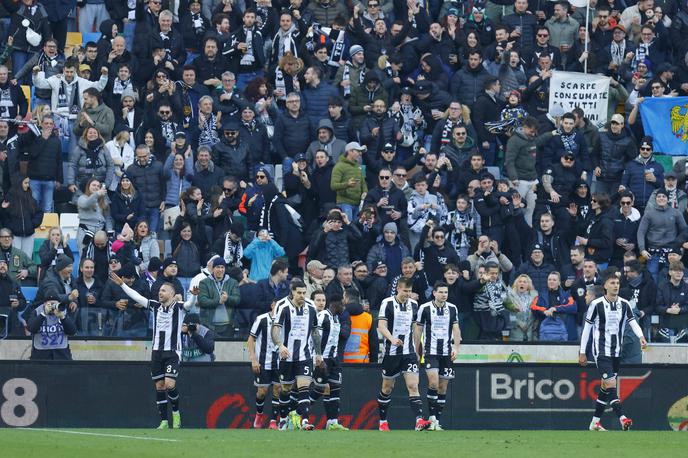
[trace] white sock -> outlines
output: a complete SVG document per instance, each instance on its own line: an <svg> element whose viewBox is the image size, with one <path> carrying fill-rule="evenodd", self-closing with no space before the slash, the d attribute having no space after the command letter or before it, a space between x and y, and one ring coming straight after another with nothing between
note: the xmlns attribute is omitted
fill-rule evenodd
<svg viewBox="0 0 688 458"><path fill-rule="evenodd" d="M592 419L592 423L596 423L600 421L600 418L595 416L593 416Z"/></svg>
<svg viewBox="0 0 688 458"><path fill-rule="evenodd" d="M623 415L619 417L619 420L622 421L627 419L628 418L624 415Z"/></svg>
<svg viewBox="0 0 688 458"><path fill-rule="evenodd" d="M429 421L433 422L436 421L436 418L433 414L433 416L431 416L428 418L428 422Z"/></svg>
<svg viewBox="0 0 688 458"><path fill-rule="evenodd" d="M387 420L380 420L380 425L388 423L387 422Z"/></svg>

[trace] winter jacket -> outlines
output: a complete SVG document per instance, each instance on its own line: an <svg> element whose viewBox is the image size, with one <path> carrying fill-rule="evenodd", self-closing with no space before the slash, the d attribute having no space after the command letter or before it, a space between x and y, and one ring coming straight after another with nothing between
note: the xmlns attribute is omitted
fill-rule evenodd
<svg viewBox="0 0 688 458"><path fill-rule="evenodd" d="M99 104L97 107L85 109L81 111L89 115L94 124L93 125L98 131L106 143L112 138L112 132L114 128L115 120L113 111L106 104ZM77 122L74 127L74 134L80 137L86 129L86 127L82 126Z"/></svg>
<svg viewBox="0 0 688 458"><path fill-rule="evenodd" d="M359 132L360 141L367 146L369 154L381 151L383 147L386 143L396 144L397 135L400 127L397 121L386 113L379 116L371 113L363 119ZM371 131L378 127L378 133L374 136Z"/></svg>
<svg viewBox="0 0 688 458"><path fill-rule="evenodd" d="M43 44L51 35L48 12L39 2L33 15L28 7L22 3L16 12L12 14L10 21L8 35L14 36L13 48L18 51L31 52L40 52ZM41 35L40 45L36 46L32 46L27 40L26 35L27 28L22 23L25 18L30 22L29 26L37 33Z"/></svg>
<svg viewBox="0 0 688 458"><path fill-rule="evenodd" d="M537 148L548 142L552 137L551 131L532 139L526 136L521 129L517 129L509 140L506 147L505 160L504 166L507 177L511 180L522 180L533 181L538 178L536 166Z"/></svg>
<svg viewBox="0 0 688 458"><path fill-rule="evenodd" d="M471 112L472 123L476 128L478 136L477 139L479 144L485 141L494 142L496 138L494 133L489 132L485 123L499 120L503 102L495 99L486 92L482 91L477 97Z"/></svg>
<svg viewBox="0 0 688 458"><path fill-rule="evenodd" d="M232 322L233 313L233 309L237 307L240 301L240 296L238 282L226 274L219 285L214 276L208 277L202 280L199 285L198 305L200 308L200 313L201 323L213 330L220 326L226 325ZM228 297L227 301L221 305L220 300L221 292L226 292Z"/></svg>
<svg viewBox="0 0 688 458"><path fill-rule="evenodd" d="M162 168L162 163L151 156L150 160L143 166L136 161L128 167L126 173L130 178L138 192L141 192L142 203L145 208L158 208L164 196L164 192Z"/></svg>
<svg viewBox="0 0 688 458"><path fill-rule="evenodd" d="M560 162L559 158L568 153L573 153L575 160L574 166L579 175L583 171L590 172L592 169L589 154L589 150L584 137L581 132L574 130L571 135L573 141L569 144L570 148L565 145L561 134L552 136L548 142L544 146L543 153L540 160L539 171L542 172L549 167Z"/></svg>
<svg viewBox="0 0 688 458"><path fill-rule="evenodd" d="M620 246L616 244L616 240L620 238L625 238L627 242L635 245L636 249L638 245L637 240L637 232L640 222L641 215L637 209L632 208L629 217L625 217L620 211L613 211L612 214L614 224L612 240L614 245L612 255L613 264L619 266L623 264L623 255L626 250Z"/></svg>
<svg viewBox="0 0 688 458"><path fill-rule="evenodd" d="M75 279L70 276L67 281L63 281L54 267L50 267L42 276L42 279L39 286L34 303L39 304L45 301L45 298L52 294L56 294L59 298L60 302L69 302L67 285L70 287L69 291L76 289L76 284Z"/></svg>
<svg viewBox="0 0 688 458"><path fill-rule="evenodd" d="M8 250L4 250L0 248L0 257L4 257L7 261L8 265L8 275L12 278L17 278L17 274L23 269L27 270L30 277L36 278L37 267L30 256L20 249L10 246Z"/></svg>
<svg viewBox="0 0 688 458"><path fill-rule="evenodd" d="M685 281L681 280L678 286L673 285L672 281L667 281L663 283L662 287L657 289L656 312L662 316L663 321L668 321L677 315L667 314L666 312L674 303L678 303L680 308L680 315L688 314L688 285Z"/></svg>
<svg viewBox="0 0 688 458"><path fill-rule="evenodd" d="M249 170L253 169L254 165L251 161L247 145L242 142L241 139L236 140L234 144L230 144L226 137L212 147L212 159L214 164L222 170L225 176L230 175L234 176L239 181L249 181Z"/></svg>
<svg viewBox="0 0 688 458"><path fill-rule="evenodd" d="M49 238L47 239L40 245L39 252L40 266L43 271L47 271L50 267L54 265L56 259L60 254L64 254L74 260L74 256L68 244L66 245L60 242L57 249L51 245Z"/></svg>
<svg viewBox="0 0 688 458"><path fill-rule="evenodd" d="M296 118L286 112L276 118L275 123L273 142L276 151L282 159L289 157L293 158L296 154L303 153L307 150L311 140L312 130L310 119L304 110L301 110Z"/></svg>
<svg viewBox="0 0 688 458"><path fill-rule="evenodd" d="M11 199L10 201L10 207L6 209L0 208L0 219L4 227L10 229L14 237L28 237L34 234L36 229L41 223L43 219L43 211L38 204L34 202L34 208L32 212L28 207L20 201ZM5 196L10 198L10 195Z"/></svg>
<svg viewBox="0 0 688 458"><path fill-rule="evenodd" d="M638 247L639 251L650 249L670 247L674 245L676 240L679 235L685 232L688 227L683 217L674 207L654 208L648 206L645 210L644 214L640 221L637 234Z"/></svg>
<svg viewBox="0 0 688 458"><path fill-rule="evenodd" d="M523 50L534 47L536 28L538 24L538 18L528 10L523 13L513 12L515 13L507 15L502 18L502 24L508 26L509 30L513 30L517 27L520 27L521 31L521 35L516 40L517 48Z"/></svg>
<svg viewBox="0 0 688 458"><path fill-rule="evenodd" d="M626 163L621 183L624 187L633 193L635 206L639 209L644 209L648 202L650 196L654 190L663 186L664 171L662 165L657 162L652 156L646 161L639 156L634 159ZM646 181L645 176L645 171L651 171L656 178L655 182Z"/></svg>
<svg viewBox="0 0 688 458"><path fill-rule="evenodd" d="M155 257L160 258L160 249L157 238L153 235L148 235L143 238L140 242L136 251L141 260L141 262L138 267L141 272L148 270L148 266L151 258Z"/></svg>
<svg viewBox="0 0 688 458"><path fill-rule="evenodd" d="M539 291L547 290L547 278L550 273L557 269L551 264L544 262L537 267L529 258L527 261L522 263L516 271L513 276L514 279L520 275L525 274L529 276L533 283L534 288Z"/></svg>
<svg viewBox="0 0 688 458"><path fill-rule="evenodd" d="M69 114L69 106L64 109L58 107L58 103L61 86L67 84L65 78L62 74L47 77L44 71L40 71L33 76L33 83L36 88L50 90L51 108L54 112L66 115ZM93 82L75 75L73 81L68 85L78 87L78 96L77 100L79 108L83 106L83 95L85 90L92 87L100 91L104 90L108 81L108 75L101 75L100 80ZM112 126L108 132L108 141L112 130ZM97 124L96 120L92 116L92 120ZM81 136L81 132L77 135Z"/></svg>
<svg viewBox="0 0 688 458"><path fill-rule="evenodd" d="M165 161L162 171L163 178L165 179L165 194L164 201L166 205L174 206L179 204L181 194L191 186L191 181L193 177L193 160L191 156L185 158L184 163L184 168L179 175L173 169L173 162L175 155L169 154Z"/></svg>
<svg viewBox="0 0 688 458"><path fill-rule="evenodd" d="M211 197L211 192L212 188L221 185L223 177L221 170L219 170L211 160L207 168L201 169L198 162L194 165L193 172L194 170L193 177L191 181L192 186L198 187L202 191L203 197L206 201L209 201Z"/></svg>
<svg viewBox="0 0 688 458"><path fill-rule="evenodd" d="M357 128L364 122L367 112L363 109L367 105L373 106L372 105L375 100L382 100L386 103L388 103L388 95L382 84L378 84L372 92L367 87L366 82L377 77L372 74L367 74L364 83L356 87L352 87L351 96L349 102L349 112L351 115L354 122L354 126Z"/></svg>
<svg viewBox="0 0 688 458"><path fill-rule="evenodd" d="M360 165L348 159L345 155L341 155L333 169L331 178L330 187L336 194L336 202L357 206L360 202L362 194L368 191L365 179ZM348 180L351 178L358 180L354 186L349 187Z"/></svg>
<svg viewBox="0 0 688 458"><path fill-rule="evenodd" d="M239 136L241 143L246 144L251 165L256 165L263 163L271 163L270 156L271 145L265 125L254 119L252 123L246 123L241 121L239 125ZM249 168L249 177L250 181L254 181L254 171L255 167Z"/></svg>
<svg viewBox="0 0 688 458"><path fill-rule="evenodd" d="M245 258L251 260L251 265L249 278L256 281L269 277L271 265L275 258L280 257L285 255L285 250L274 240L264 241L256 237L244 250L243 254Z"/></svg>
<svg viewBox="0 0 688 458"><path fill-rule="evenodd" d="M554 317L558 318L563 320L566 327L569 341L576 341L578 337L576 322L577 309L577 305L569 293L560 288L556 293L548 290L546 286L545 288L540 290L537 299L531 306L531 310L538 316L545 319L544 311L554 307L556 310ZM555 295L551 298L556 298L556 303L551 303L550 293Z"/></svg>
<svg viewBox="0 0 688 458"><path fill-rule="evenodd" d="M34 180L47 181L64 182L63 176L62 149L61 141L55 131L47 140L40 135L35 136L33 132L28 132L20 135L17 144L17 150L24 153L20 157L20 161L28 161L27 173L29 178Z"/></svg>
<svg viewBox="0 0 688 458"><path fill-rule="evenodd" d="M342 229L338 231L330 231L326 233L324 230L318 230L315 234L309 248L309 259L317 259L329 266L337 268L343 265L348 264L352 261L350 254L350 248L361 235L357 227L351 224L349 225L343 225Z"/></svg>
<svg viewBox="0 0 688 458"><path fill-rule="evenodd" d="M450 81L450 92L454 99L458 99L462 104L467 106L472 109L478 98L484 91L484 82L490 75L481 63L477 68L473 69L466 66L454 74Z"/></svg>
<svg viewBox="0 0 688 458"><path fill-rule="evenodd" d="M408 202L404 193L395 186L391 185L388 191L383 190L379 185L371 189L367 194L364 200L364 204L377 206L378 203L382 198L385 193L388 195L388 204L392 209L400 212L401 214L399 221L407 218ZM391 218L386 209L378 208L378 218L382 226L389 222L395 222Z"/></svg>
<svg viewBox="0 0 688 458"><path fill-rule="evenodd" d="M591 150L592 156L593 168L600 167L601 173L597 180L605 182L620 182L624 169L626 163L634 159L637 154L637 148L633 139L624 129L616 136L610 130L600 135L600 148Z"/></svg>
<svg viewBox="0 0 688 458"><path fill-rule="evenodd" d="M329 98L338 97L339 93L335 87L322 80L319 85L315 87L307 84L303 89L301 95L304 102L304 109L306 114L310 119L310 123L312 128L319 125L320 120L328 117L328 108Z"/></svg>
<svg viewBox="0 0 688 458"><path fill-rule="evenodd" d="M328 129L331 134L329 141L325 143L320 142L317 136L317 131L314 141L310 143L306 152L306 158L309 164L310 165L315 168L314 159L316 152L321 149L327 151L329 157L332 162L336 163L341 155L345 152L346 141L337 137L332 122L329 118L324 118L319 121L317 130L324 129ZM344 137L345 140L348 137Z"/></svg>
<svg viewBox="0 0 688 458"><path fill-rule="evenodd" d="M515 289L509 289L507 294L510 304L510 313L516 318L511 323L510 335L509 336L510 340L519 341L533 341L534 337L537 333L537 321L531 309L532 306L537 303L538 297L537 291L533 290L520 295Z"/></svg>
<svg viewBox="0 0 688 458"><path fill-rule="evenodd" d="M111 156L108 150L102 144L92 149L96 154L92 156L89 152L88 142L84 138L80 138L76 147L70 154L69 162L66 169L65 184L70 185L74 184L79 190L83 190L84 186L89 179L95 178L109 189L115 179L114 164Z"/></svg>
<svg viewBox="0 0 688 458"><path fill-rule="evenodd" d="M104 209L101 208L98 201L99 197L97 193L94 193L89 195L83 194L80 195L77 200L77 205L80 225L86 226L90 230L94 232L101 230L111 231L113 228L112 220L110 216L109 206Z"/></svg>
<svg viewBox="0 0 688 458"><path fill-rule="evenodd" d="M588 240L585 248L586 256L592 259L598 264L610 262L614 244L613 235L613 229L614 223L609 210L606 210L599 214L593 214L592 219L586 229L585 236Z"/></svg>
<svg viewBox="0 0 688 458"><path fill-rule="evenodd" d="M144 215L145 208L141 194L138 190L132 195L125 195L120 192L116 192L112 194L110 210L116 232L120 233L125 223L128 223L133 229L133 226L138 219ZM130 215L134 215L130 219L126 218Z"/></svg>
<svg viewBox="0 0 688 458"><path fill-rule="evenodd" d="M407 257L411 256L410 250L403 242L402 244L398 234L393 245L391 245L385 241L382 235L369 251L367 256L366 263L370 272L374 271L375 267L378 262L384 262L388 268L388 278L394 278L395 276L400 274L401 265L395 266L390 266L391 262L388 258L388 250L394 249L398 250L398 257L400 261ZM397 272L389 272L390 268L396 270Z"/></svg>

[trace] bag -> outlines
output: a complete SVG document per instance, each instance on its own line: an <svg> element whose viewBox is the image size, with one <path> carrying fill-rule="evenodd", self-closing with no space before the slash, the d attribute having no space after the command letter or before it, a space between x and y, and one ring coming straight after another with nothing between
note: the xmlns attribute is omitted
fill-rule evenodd
<svg viewBox="0 0 688 458"><path fill-rule="evenodd" d="M179 205L165 209L163 212L163 229L166 231L172 230L177 219L180 216L181 210Z"/></svg>
<svg viewBox="0 0 688 458"><path fill-rule="evenodd" d="M539 341L568 341L568 333L563 320L557 317L547 317L541 322L539 330Z"/></svg>

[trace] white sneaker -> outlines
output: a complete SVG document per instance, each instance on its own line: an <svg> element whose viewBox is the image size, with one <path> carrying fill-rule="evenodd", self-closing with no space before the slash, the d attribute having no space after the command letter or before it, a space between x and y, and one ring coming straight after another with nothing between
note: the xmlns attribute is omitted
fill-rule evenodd
<svg viewBox="0 0 688 458"><path fill-rule="evenodd" d="M592 431L606 431L606 430L602 425L600 421L596 421L598 422L591 422L589 426L589 430Z"/></svg>

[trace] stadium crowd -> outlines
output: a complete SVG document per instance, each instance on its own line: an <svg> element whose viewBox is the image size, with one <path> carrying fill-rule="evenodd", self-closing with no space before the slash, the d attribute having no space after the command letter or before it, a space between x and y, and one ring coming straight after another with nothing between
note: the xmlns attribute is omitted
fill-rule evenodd
<svg viewBox="0 0 688 458"><path fill-rule="evenodd" d="M70 329L83 336L144 337L151 331L149 312L131 300L108 276L114 271L138 294L156 300L161 284L171 282L180 301L198 286L192 321L219 338L245 338L256 316L289 293L289 278L302 275L309 299L316 290L344 300L343 323L376 313L402 276L413 280L413 299L426 303L436 281L447 281L464 340L578 341L586 309L585 293L608 267L623 273L622 296L629 299L648 339L674 342L688 339L688 287L683 260L688 241L685 158L666 170L653 154L653 139L645 134L637 109L646 97L688 96L688 0L590 0L590 8L576 8L565 1L269 0L1 0L0 15L0 145L1 186L0 231L0 313L7 314L9 335L26 336L28 316L45 300L59 300ZM556 119L548 114L549 85L553 69L609 75L609 123L597 127L580 107ZM67 237L58 225L37 240L35 232L50 213L79 214L75 237ZM78 3L78 32L93 40L68 44L68 12ZM22 287L37 285L36 298L26 299Z"/></svg>

